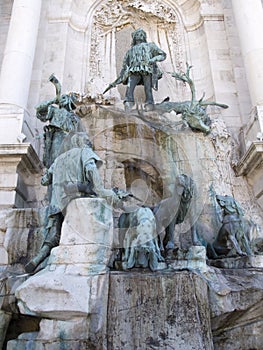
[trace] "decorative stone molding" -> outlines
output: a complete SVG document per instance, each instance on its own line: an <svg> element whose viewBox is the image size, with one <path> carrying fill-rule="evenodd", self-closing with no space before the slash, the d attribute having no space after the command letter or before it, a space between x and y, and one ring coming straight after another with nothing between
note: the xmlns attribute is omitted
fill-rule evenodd
<svg viewBox="0 0 263 350"><path fill-rule="evenodd" d="M238 176L244 175L243 176L249 175L255 170L263 165L263 142L261 141L255 141L253 142L252 142L249 148L245 154L240 160L238 164L235 166L235 170Z"/></svg>
<svg viewBox="0 0 263 350"><path fill-rule="evenodd" d="M37 154L30 143L24 143L20 144L0 144L0 163L13 164L19 164L21 170L25 170L32 174L36 174L40 172L42 168L42 166Z"/></svg>
<svg viewBox="0 0 263 350"><path fill-rule="evenodd" d="M22 202L28 200L27 196L28 192L25 186L30 186L35 185L32 176L33 176L41 172L41 163L35 151L30 143L23 143L19 144L4 144L0 145L0 207L13 207L17 205L17 194L22 198Z"/></svg>
<svg viewBox="0 0 263 350"><path fill-rule="evenodd" d="M234 168L238 176L242 175L247 177L248 181L252 187L256 200L263 210L263 184L262 180L263 160L263 141L253 141L244 156L239 160L238 164Z"/></svg>
<svg viewBox="0 0 263 350"><path fill-rule="evenodd" d="M148 0L119 1L115 0L99 0L76 3L68 0L59 5L59 12L54 3L50 4L48 12L49 23L61 23L61 27L67 24L74 32L83 34L83 46L86 53L83 63L82 74L82 90L94 97L102 93L108 83L116 79L121 63L120 50L128 49L128 47L124 48L123 43L130 42L129 31L142 26L147 33L148 41L155 41L167 54L167 60L161 63L160 67L163 72L184 70L187 53L187 32L196 30L204 23L200 10L200 4L198 0L183 1L179 0L152 1ZM171 98L176 97L184 101L186 92L184 88L180 89L176 86L174 91L171 87L174 83L166 76L168 81L166 94ZM123 97L123 88L110 90L110 97L119 102ZM161 100L157 92L156 98Z"/></svg>
<svg viewBox="0 0 263 350"><path fill-rule="evenodd" d="M262 138L263 128L263 106L259 105L260 106L255 106L252 110L250 114L248 122L244 125L243 130L247 148L250 146L251 142L255 141L258 137L259 140L261 135Z"/></svg>

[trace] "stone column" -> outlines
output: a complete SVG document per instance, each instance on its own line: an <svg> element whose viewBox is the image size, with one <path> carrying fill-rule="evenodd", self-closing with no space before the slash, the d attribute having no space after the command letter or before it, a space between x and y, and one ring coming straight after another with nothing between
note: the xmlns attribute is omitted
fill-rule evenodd
<svg viewBox="0 0 263 350"><path fill-rule="evenodd" d="M262 108L258 108L259 106L263 106L263 46L262 36L263 32L263 9L261 0L232 0L233 10L241 45L242 54L244 61L252 104L255 110L253 113L253 118L257 113L259 122L259 131L263 132L263 117ZM255 137L255 132L250 136Z"/></svg>
<svg viewBox="0 0 263 350"><path fill-rule="evenodd" d="M33 169L36 173L39 161L35 153L33 157L30 157L28 152L34 153L30 143L24 143L27 134L24 122L28 112L26 110L30 85L39 24L42 0L14 0L4 55L0 75L0 163L0 207L13 206L23 206L24 201L28 201L28 197L22 193L28 193L23 184L26 180L17 168L23 158L29 161L27 169ZM16 173L22 178L20 189L17 190L18 179ZM33 158L36 160L36 164L30 163ZM17 202L17 193L20 197Z"/></svg>
<svg viewBox="0 0 263 350"><path fill-rule="evenodd" d="M261 0L232 0L234 14L240 40L242 53L244 60L248 81L251 99L254 106L263 105L263 88L262 90L263 82L263 42L262 38L263 32L263 9Z"/></svg>
<svg viewBox="0 0 263 350"><path fill-rule="evenodd" d="M33 62L35 51L40 15L41 6L42 0L14 0L8 35L2 65L0 79L0 103L6 103L15 105L25 109L27 105L28 95L30 85Z"/></svg>

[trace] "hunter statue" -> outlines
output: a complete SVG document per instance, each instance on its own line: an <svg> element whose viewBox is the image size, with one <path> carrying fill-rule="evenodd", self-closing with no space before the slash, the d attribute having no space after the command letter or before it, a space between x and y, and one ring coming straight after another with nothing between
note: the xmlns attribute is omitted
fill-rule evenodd
<svg viewBox="0 0 263 350"><path fill-rule="evenodd" d="M147 43L146 36L146 32L142 29L137 29L132 34L132 43L131 47L127 52L124 57L122 69L118 78L114 82L110 84L104 92L105 93L110 89L121 83L127 85L127 88L124 102L125 110L128 111L134 106L134 90L137 85L144 85L144 89L146 98L145 103L145 108L152 111L154 103L152 89L158 90L158 81L162 76L162 74L156 63L165 60L167 54L159 48L155 43Z"/></svg>

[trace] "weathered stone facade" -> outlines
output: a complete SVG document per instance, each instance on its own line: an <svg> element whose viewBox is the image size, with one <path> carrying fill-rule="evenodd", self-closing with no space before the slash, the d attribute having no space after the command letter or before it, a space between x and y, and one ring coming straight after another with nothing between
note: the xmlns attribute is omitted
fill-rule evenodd
<svg viewBox="0 0 263 350"><path fill-rule="evenodd" d="M26 349L33 341L35 349L181 349L189 350L200 349L259 349L263 348L262 329L262 294L263 289L261 256L253 260L229 261L218 267L208 266L202 253L195 260L189 237L189 228L193 221L198 224L200 237L209 242L214 239L219 228L213 194L231 195L243 206L247 218L256 224L250 238L262 249L263 207L263 89L263 9L261 0L131 0L49 0L3 0L0 5L0 256L0 345L5 349ZM47 79L53 71L61 82L63 92L75 91L79 98L77 112L98 154L105 163L100 172L106 188L117 186L130 191L141 200L141 205L152 206L171 194L175 176L184 173L192 177L196 185L194 200L185 222L176 229L176 241L182 250L180 262L156 273L141 269L124 272L111 271L106 267L110 259L109 250L121 246L116 223L121 211L106 212L101 225L90 220L91 232L80 219L95 208L74 201L69 205L74 217L65 222L60 245L52 250L47 267L32 277L24 273L24 265L36 254L44 239L42 229L45 215L46 191L41 185L43 145L43 125L35 116L35 107L39 102L53 98L56 91ZM158 114L145 122L137 112L125 114L123 107L125 88L122 84L102 95L108 84L114 81L121 70L123 55L130 48L132 30L140 27L146 31L148 42L154 41L168 55L159 65L164 75L154 96L157 103L169 96L171 101L191 100L189 87L173 78L169 72L185 71L187 62L193 66L191 73L199 100L205 91L204 100L228 104L227 110L210 105L207 110L212 122L210 134L205 135L184 127L175 113L168 113L160 119ZM102 238L93 247L87 243L86 233ZM144 90L139 87L134 94L140 108ZM102 252L98 248L103 242L105 246Z"/></svg>

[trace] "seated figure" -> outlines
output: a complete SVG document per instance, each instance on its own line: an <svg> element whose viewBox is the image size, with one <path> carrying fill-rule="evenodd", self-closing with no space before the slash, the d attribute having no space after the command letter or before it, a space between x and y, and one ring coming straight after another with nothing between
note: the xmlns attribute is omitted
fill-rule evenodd
<svg viewBox="0 0 263 350"><path fill-rule="evenodd" d="M103 163L93 151L90 142L86 133L76 133L69 137L69 149L65 146L64 152L57 157L49 169L47 170L42 179L42 185L51 185L51 197L48 210L48 218L46 226L46 237L39 254L30 261L26 266L26 272L32 272L50 253L51 249L59 244L60 233L66 207L72 199L82 197L98 197L106 199L108 204L121 207L122 203L117 193L110 189L105 189L98 171L98 167Z"/></svg>
<svg viewBox="0 0 263 350"><path fill-rule="evenodd" d="M216 238L215 241L207 246L207 252L208 258L214 259L217 258L230 257L241 256L245 256L252 255L253 253L251 248L247 230L247 226L244 218L244 214L240 206L233 197L229 196L223 196L217 195L216 199L221 208L223 212L223 216L222 225Z"/></svg>

